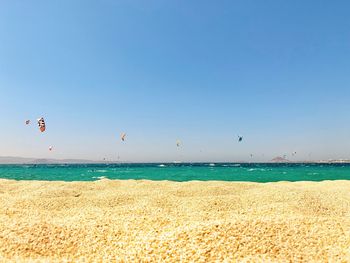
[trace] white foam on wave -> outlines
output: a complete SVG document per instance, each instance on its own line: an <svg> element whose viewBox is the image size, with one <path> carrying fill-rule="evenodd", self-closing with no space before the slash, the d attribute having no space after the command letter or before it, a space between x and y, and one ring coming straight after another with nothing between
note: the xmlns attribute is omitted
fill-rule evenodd
<svg viewBox="0 0 350 263"><path fill-rule="evenodd" d="M252 172L250 171L259 171L263 172L267 170L263 168L251 168L246 171Z"/></svg>
<svg viewBox="0 0 350 263"><path fill-rule="evenodd" d="M99 179L100 180L108 178L105 176L100 176L96 177L95 176L91 178L95 179Z"/></svg>
<svg viewBox="0 0 350 263"><path fill-rule="evenodd" d="M164 164L160 164L160 165L157 166L159 167L165 167L165 165Z"/></svg>

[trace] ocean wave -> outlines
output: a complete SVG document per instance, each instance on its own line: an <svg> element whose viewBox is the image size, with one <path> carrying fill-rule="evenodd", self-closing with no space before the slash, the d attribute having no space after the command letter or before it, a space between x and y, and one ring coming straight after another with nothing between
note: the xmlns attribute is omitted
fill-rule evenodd
<svg viewBox="0 0 350 263"><path fill-rule="evenodd" d="M254 171L258 171L263 172L267 171L267 169L261 168L251 168L246 170L249 172Z"/></svg>
<svg viewBox="0 0 350 263"><path fill-rule="evenodd" d="M99 180L108 178L105 176L94 176L91 178L95 179L99 179Z"/></svg>

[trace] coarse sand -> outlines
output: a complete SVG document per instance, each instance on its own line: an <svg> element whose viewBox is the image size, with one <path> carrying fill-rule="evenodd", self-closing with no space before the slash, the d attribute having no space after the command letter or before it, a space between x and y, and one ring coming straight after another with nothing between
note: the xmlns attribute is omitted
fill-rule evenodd
<svg viewBox="0 0 350 263"><path fill-rule="evenodd" d="M259 183L207 181L182 182L131 180L104 180L92 182L60 182L0 180L0 262L180 262L350 262L350 181L298 182Z"/></svg>

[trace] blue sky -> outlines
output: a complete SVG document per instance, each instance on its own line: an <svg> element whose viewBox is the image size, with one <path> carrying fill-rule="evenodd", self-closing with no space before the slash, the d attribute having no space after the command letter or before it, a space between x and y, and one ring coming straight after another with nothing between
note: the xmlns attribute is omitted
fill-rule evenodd
<svg viewBox="0 0 350 263"><path fill-rule="evenodd" d="M0 156L30 156L48 158L79 158L116 160L119 154L121 161L233 161L250 160L250 153L254 154L254 161L265 161L279 155L287 154L290 159L311 159L350 158L350 18L348 14L350 3L346 1L164 1L13 1L0 1ZM47 131L40 135L34 121L42 115L47 121ZM119 139L120 132L127 132L127 142L121 143ZM245 136L242 143L237 142L237 134ZM176 139L182 139L182 147L176 148ZM26 118L33 121L31 126L23 125ZM54 145L54 151L48 152L49 145ZM297 150L297 157L289 156Z"/></svg>

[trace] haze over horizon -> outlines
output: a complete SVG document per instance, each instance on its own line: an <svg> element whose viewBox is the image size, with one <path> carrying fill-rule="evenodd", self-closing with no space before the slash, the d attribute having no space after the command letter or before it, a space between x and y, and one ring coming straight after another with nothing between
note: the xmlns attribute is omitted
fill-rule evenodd
<svg viewBox="0 0 350 263"><path fill-rule="evenodd" d="M66 159L114 160L140 162L205 161L268 161L277 156L285 155L288 160L350 159L350 87L350 19L348 15L350 3L346 1L321 3L314 1L305 2L285 1L223 1L219 4L208 1L132 1L64 1L59 2L31 1L1 1L0 8L0 156L11 156ZM40 117L45 117L47 129L43 134L38 131L36 119ZM125 143L118 138L123 131L127 133ZM245 137L240 144L237 139L238 134ZM181 139L181 147L176 146L176 139ZM31 119L31 125L24 125L27 119ZM47 151L52 144L53 151Z"/></svg>
<svg viewBox="0 0 350 263"><path fill-rule="evenodd" d="M122 160L117 160L114 158L110 159L104 158L102 160L82 159L70 159L42 158L29 157L7 156L0 156L0 164L40 164L51 163L49 164L62 163L66 164L73 163L79 164L94 163L141 163L140 161ZM270 160L257 161L252 159L248 161L244 161L240 160L223 162L225 161L218 161L214 163L225 163L229 162L234 163L283 163L318 162L348 162L349 160L340 159L338 160L297 160L291 161L286 158L280 157L282 156L278 156ZM164 162L158 161L152 161L154 162L148 161L143 163L213 163L209 160L203 161L169 161Z"/></svg>

